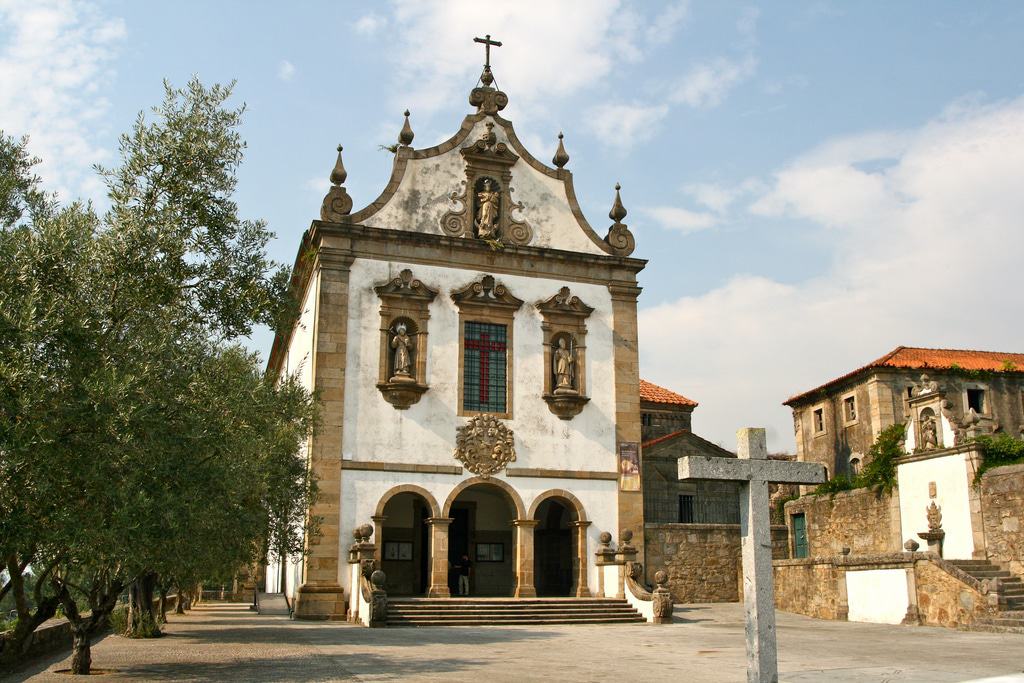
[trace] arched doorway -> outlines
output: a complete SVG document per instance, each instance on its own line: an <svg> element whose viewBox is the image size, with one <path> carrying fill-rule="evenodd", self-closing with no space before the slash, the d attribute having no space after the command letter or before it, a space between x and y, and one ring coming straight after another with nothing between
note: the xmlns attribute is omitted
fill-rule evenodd
<svg viewBox="0 0 1024 683"><path fill-rule="evenodd" d="M448 530L448 546L450 567L458 566L464 554L471 561L470 596L512 596L515 589L515 531L512 523L517 517L515 503L504 489L493 483L476 483L460 491L448 507L448 515L452 520ZM458 572L453 570L449 577L449 588L453 597L458 595Z"/></svg>
<svg viewBox="0 0 1024 683"><path fill-rule="evenodd" d="M387 578L386 589L389 595L402 596L426 595L430 581L430 542L429 527L426 522L432 515L431 506L424 496L414 492L405 491L395 494L388 499L382 510L383 517L380 544L381 564Z"/></svg>
<svg viewBox="0 0 1024 683"><path fill-rule="evenodd" d="M578 563L577 534L571 523L578 521L574 507L566 501L556 497L551 497L543 500L536 508L533 519L538 522L534 532L534 577L537 595L542 597L569 596L575 595L577 581Z"/></svg>

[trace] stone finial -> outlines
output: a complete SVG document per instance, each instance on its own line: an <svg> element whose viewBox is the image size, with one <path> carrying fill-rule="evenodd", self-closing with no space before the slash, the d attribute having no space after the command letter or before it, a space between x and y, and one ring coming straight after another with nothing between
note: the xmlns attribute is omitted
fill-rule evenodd
<svg viewBox="0 0 1024 683"><path fill-rule="evenodd" d="M383 590L386 582L386 574L381 570L376 568L370 575L369 579L373 588L379 590Z"/></svg>
<svg viewBox="0 0 1024 683"><path fill-rule="evenodd" d="M399 143L404 146L410 146L414 138L414 134L409 121L410 112L407 108L404 112L404 123L398 138Z"/></svg>
<svg viewBox="0 0 1024 683"><path fill-rule="evenodd" d="M361 527L357 527L352 531L353 538L355 543L359 543L362 537L361 532Z"/></svg>
<svg viewBox="0 0 1024 683"><path fill-rule="evenodd" d="M623 529L620 533L620 547L629 547L631 541L633 537L633 532L629 529Z"/></svg>
<svg viewBox="0 0 1024 683"><path fill-rule="evenodd" d="M558 138L558 146L552 161L555 166L560 169L564 167L569 162L569 156L564 148L563 139L563 133L559 131Z"/></svg>
<svg viewBox="0 0 1024 683"><path fill-rule="evenodd" d="M599 541L601 545L607 547L611 543L612 539L612 533L605 531L600 533L599 537Z"/></svg>
<svg viewBox="0 0 1024 683"><path fill-rule="evenodd" d="M330 176L330 180L333 185L343 185L347 178L347 172L344 166L342 156L343 147L339 144L336 149L338 153L335 165Z"/></svg>
<svg viewBox="0 0 1024 683"><path fill-rule="evenodd" d="M916 540L912 539L908 539L904 544L904 549L909 552L916 552L920 548L920 544Z"/></svg>
<svg viewBox="0 0 1024 683"><path fill-rule="evenodd" d="M339 144L337 148L337 155L336 162L330 175L331 187L323 201L320 214L321 220L329 222L339 222L351 212L353 202L342 185L347 178L347 172L343 164L342 155L343 147Z"/></svg>
<svg viewBox="0 0 1024 683"><path fill-rule="evenodd" d="M374 529L373 526L367 523L362 525L357 529L360 535L360 541L364 543L368 542L373 533Z"/></svg>
<svg viewBox="0 0 1024 683"><path fill-rule="evenodd" d="M614 222L605 238L605 242L610 246L614 254L620 256L627 256L632 253L635 248L635 239L626 225L621 222L627 213L620 196L621 184L615 183L615 198L609 216Z"/></svg>
<svg viewBox="0 0 1024 683"><path fill-rule="evenodd" d="M615 188L615 197L612 208L609 213L609 217L617 223L621 223L622 219L626 218L627 212L622 202L620 193L621 187L620 183L616 183Z"/></svg>

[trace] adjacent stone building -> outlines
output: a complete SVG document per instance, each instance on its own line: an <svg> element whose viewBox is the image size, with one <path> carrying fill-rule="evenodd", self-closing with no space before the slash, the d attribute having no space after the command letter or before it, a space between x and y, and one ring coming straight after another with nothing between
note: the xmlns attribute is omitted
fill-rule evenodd
<svg viewBox="0 0 1024 683"><path fill-rule="evenodd" d="M900 346L875 361L815 388L790 397L784 404L792 408L798 459L824 464L830 476L856 474L863 465L866 454L881 431L896 423L919 425L908 430L909 450L955 446L968 434L1002 432L1018 436L1024 434L1024 354L965 350L915 348ZM912 420L916 415L924 418L918 422Z"/></svg>

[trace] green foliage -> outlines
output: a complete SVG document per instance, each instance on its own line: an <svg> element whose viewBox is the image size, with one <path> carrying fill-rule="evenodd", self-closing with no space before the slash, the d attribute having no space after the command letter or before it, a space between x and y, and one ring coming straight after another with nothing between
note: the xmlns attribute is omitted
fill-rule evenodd
<svg viewBox="0 0 1024 683"><path fill-rule="evenodd" d="M773 518L775 520L784 520L785 518L784 508L785 504L791 501L796 500L800 497L799 494L791 494L793 495L786 496L777 500Z"/></svg>
<svg viewBox="0 0 1024 683"><path fill-rule="evenodd" d="M317 422L314 399L295 378L265 378L259 358L235 342L258 324L282 325L297 309L286 295L287 272L267 259L265 249L271 234L261 221L241 220L232 197L244 146L237 132L243 110L224 107L231 87L206 87L194 79L181 91L169 87L151 122L140 114L131 132L121 137L121 165L101 171L109 189L110 209L102 217L81 202L59 207L41 194L24 144L0 136L0 170L14 174L0 183L0 434L0 562L19 576L29 563L40 578L33 588L17 587L20 625L60 606L87 635L102 627L127 585L159 575L161 584L189 585L203 576L228 574L261 558L269 542L293 555L300 553L307 507L317 490L307 473L302 449Z"/></svg>
<svg viewBox="0 0 1024 683"><path fill-rule="evenodd" d="M833 495L839 492L850 490L857 488L851 478L844 474L840 474L835 476L816 487L814 491L814 495Z"/></svg>
<svg viewBox="0 0 1024 683"><path fill-rule="evenodd" d="M128 606L125 604L120 604L111 611L109 618L109 625L112 632L118 635L125 635L128 630Z"/></svg>
<svg viewBox="0 0 1024 683"><path fill-rule="evenodd" d="M861 472L856 478L855 484L860 487L868 487L889 493L897 486L897 460L905 454L904 445L906 437L904 424L900 423L889 426L880 433L871 447L866 457L867 461Z"/></svg>
<svg viewBox="0 0 1024 683"><path fill-rule="evenodd" d="M866 458L867 462L859 474L853 477L838 475L818 486L813 493L833 495L838 492L868 487L877 491L890 493L897 484L897 459L904 454L905 428L903 424L894 424L882 431L871 446Z"/></svg>
<svg viewBox="0 0 1024 683"><path fill-rule="evenodd" d="M1024 464L1024 440L1014 438L1008 434L1003 433L994 435L982 435L974 438L973 441L980 449L983 457L982 462L975 476L975 482L980 481L980 477L988 470L1003 466L1017 464Z"/></svg>

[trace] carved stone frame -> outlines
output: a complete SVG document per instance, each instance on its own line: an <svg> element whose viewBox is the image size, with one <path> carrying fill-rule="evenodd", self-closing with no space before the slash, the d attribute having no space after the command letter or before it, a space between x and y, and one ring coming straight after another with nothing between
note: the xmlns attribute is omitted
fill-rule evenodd
<svg viewBox="0 0 1024 683"><path fill-rule="evenodd" d="M586 403L590 400L586 393L586 320L594 309L588 306L577 297L571 294L568 287L562 287L559 293L544 301L538 302L536 306L543 318L542 326L544 350L544 390L542 396L552 413L565 420L569 420L581 412ZM553 361L554 345L559 337L566 335L572 339L576 354L576 394L558 394L554 393Z"/></svg>
<svg viewBox="0 0 1024 683"><path fill-rule="evenodd" d="M441 219L441 228L446 235L479 239L475 227L478 184L485 179L491 179L500 191L500 199L496 241L509 245L528 245L532 239L532 229L526 221L513 218L512 211L522 211L523 205L512 200L512 178L511 167L521 158L510 150L505 143L497 142L494 133L490 131L482 139L464 148L460 152L465 162L466 179L462 184L462 190L452 192L449 197L452 203L461 207L447 212Z"/></svg>
<svg viewBox="0 0 1024 683"><path fill-rule="evenodd" d="M458 416L489 415L504 419L511 419L513 412L513 388L514 384L513 369L513 341L514 315L524 302L510 294L505 286L496 282L493 276L487 275L481 279L451 293L451 298L459 309L459 351L458 374ZM464 408L465 337L465 325L466 321L506 325L506 412L500 413L469 410Z"/></svg>
<svg viewBox="0 0 1024 683"><path fill-rule="evenodd" d="M429 388L426 382L426 371L429 305L437 295L437 290L432 289L413 277L411 270L405 268L398 276L373 289L381 300L380 313L381 319L380 328L379 380L377 386L384 398L397 409L405 409L418 402L420 398ZM394 382L390 370L392 326L401 319L411 322L411 335L414 339L412 381Z"/></svg>

